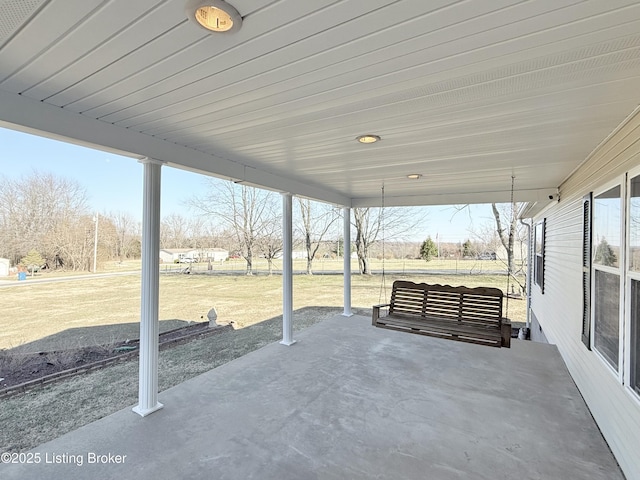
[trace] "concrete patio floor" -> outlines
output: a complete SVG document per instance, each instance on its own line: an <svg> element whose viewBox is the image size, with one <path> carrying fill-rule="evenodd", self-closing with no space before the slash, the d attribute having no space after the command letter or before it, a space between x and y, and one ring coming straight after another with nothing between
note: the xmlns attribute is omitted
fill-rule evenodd
<svg viewBox="0 0 640 480"><path fill-rule="evenodd" d="M373 328L368 317L336 317L300 332L293 347L272 344L161 393L163 409L143 419L127 408L45 444L29 453L40 453L40 464L0 466L1 479L188 479L450 479L624 479L615 460L588 411L555 346L514 340L511 349L497 349ZM109 463L89 463L99 454Z"/></svg>

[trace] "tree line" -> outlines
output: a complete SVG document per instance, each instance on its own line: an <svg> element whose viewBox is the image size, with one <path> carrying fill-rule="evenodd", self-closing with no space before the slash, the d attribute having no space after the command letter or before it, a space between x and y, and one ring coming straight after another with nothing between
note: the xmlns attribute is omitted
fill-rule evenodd
<svg viewBox="0 0 640 480"><path fill-rule="evenodd" d="M246 274L252 275L254 258L258 255L267 259L269 271L271 271L274 260L282 255L283 244L282 235L282 199L280 194L246 185L209 178L206 194L190 198L189 204L202 218L215 220L224 233L224 237L246 262ZM330 253L339 255L344 253L342 209L331 205L298 197L294 199L294 245L305 252L307 262L306 269L308 275L313 273L313 261L317 258L321 246L333 240L337 248ZM377 243L385 233L397 238L411 234L422 221L424 215L419 213L419 209L409 208L400 209L392 215L385 215L383 208L353 208L352 224L355 228L355 238L353 246L358 258L360 273L370 274L369 260L371 247Z"/></svg>
<svg viewBox="0 0 640 480"><path fill-rule="evenodd" d="M96 220L95 214L90 211L87 190L74 180L36 171L16 179L0 177L0 257L9 258L13 265L17 265L30 253L40 255L44 263L38 267L74 270L90 270L92 266ZM140 226L129 213L115 212L100 215L100 258L117 258L140 256Z"/></svg>
<svg viewBox="0 0 640 480"><path fill-rule="evenodd" d="M130 212L91 212L87 190L75 180L36 171L15 179L0 177L0 257L9 258L13 265L34 264L40 257L44 268L90 271L93 267L95 242L97 228L97 257L98 261L139 258L141 254L141 224ZM246 260L246 274L254 273L254 262L257 257L265 258L271 272L274 260L282 256L282 197L278 193L214 178L206 178L207 186L205 194L188 198L185 205L195 213L188 217L173 213L162 218L160 233L160 248L186 248L203 249L220 247ZM384 240L388 243L390 251L403 240L416 236L418 228L424 228L424 208L352 208L353 238L352 249L357 255L360 274L371 273L369 258L383 255L379 248L372 250ZM294 248L305 251L307 273L312 274L314 260L321 254L342 255L344 251L342 208L297 197L294 201ZM336 245L328 253L327 244Z"/></svg>
<svg viewBox="0 0 640 480"><path fill-rule="evenodd" d="M93 268L95 248L98 261L139 258L141 254L141 223L129 212L91 212L87 190L77 181L50 173L35 171L18 178L0 177L0 257L9 258L12 264L27 267L89 271ZM270 271L274 260L282 256L282 200L278 193L210 178L206 195L189 198L186 202L196 214L189 217L173 213L162 218L160 236L161 248L205 248L222 247L246 260L246 274L253 274L255 257L267 258ZM331 253L339 256L345 250L342 235L341 209L334 206L296 197L294 201L294 246L305 251L307 260L307 273L311 274L322 245L334 240L336 247ZM369 273L368 259L370 247L381 238L383 217L378 209L357 209L354 213L357 234L354 245L359 257L362 273ZM386 226L391 229L401 226L406 231L409 217L405 214L393 218Z"/></svg>
<svg viewBox="0 0 640 480"><path fill-rule="evenodd" d="M518 213L525 204L515 202L506 204L491 203L491 208L494 222L482 225L479 229L475 229L470 232L474 238L473 242L469 237L465 242L458 245L445 245L441 248L429 235L420 245L420 255L427 263L437 256L453 256L459 258L471 258L500 260L504 263L507 273L519 286L520 290L524 293L526 286L522 277L526 275L528 264L528 232L524 224L519 221ZM457 213L467 210L469 214L468 205L454 207ZM497 254L500 247L504 248L506 259Z"/></svg>

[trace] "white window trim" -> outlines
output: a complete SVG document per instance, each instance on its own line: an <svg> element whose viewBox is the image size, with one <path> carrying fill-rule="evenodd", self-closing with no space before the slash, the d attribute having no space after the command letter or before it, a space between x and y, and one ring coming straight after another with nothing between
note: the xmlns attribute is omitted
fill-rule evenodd
<svg viewBox="0 0 640 480"><path fill-rule="evenodd" d="M640 272L630 271L629 267L630 251L630 227L626 224L629 211L631 186L631 180L636 177L640 176L640 166L633 169L629 170L626 181L625 210L625 256L626 260L625 265L625 277L626 281L625 290L625 305L623 333L623 369L622 381L625 387L625 391L640 405L640 395L631 386L631 305L631 280L640 281Z"/></svg>
<svg viewBox="0 0 640 480"><path fill-rule="evenodd" d="M631 386L631 329L631 280L640 281L640 272L631 272L627 270L626 273L627 281L625 287L625 311L624 340L622 344L624 352L622 379L626 391L637 401L640 407L640 396Z"/></svg>
<svg viewBox="0 0 640 480"><path fill-rule="evenodd" d="M532 258L533 264L533 284L537 285L541 293L544 294L545 272L545 266L546 234L546 217L539 220L533 224L533 254ZM541 242L542 246L541 251L542 263L542 272L540 273L541 279L541 283L538 283L537 256L538 258L537 249L538 245L537 238L537 228L541 227L541 235L542 237Z"/></svg>
<svg viewBox="0 0 640 480"><path fill-rule="evenodd" d="M626 222L627 204L626 200L628 188L626 175L622 175L603 185L598 189L593 191L592 199L593 203L591 219L592 231L595 232L594 226L596 217L595 209L596 197L617 186L620 186L620 201L621 205L620 218L620 240L625 243L625 248L621 248L619 253L621 258L618 259L619 267L610 267L596 264L593 258L597 241L594 235L592 243L591 292L592 303L591 308L591 329L590 336L591 348L614 377L622 384L624 383L625 365L629 365L624 357L625 353L624 347L626 339L624 335L626 322L626 305L628 296L626 288L626 262L627 254ZM620 292L618 325L619 331L617 371L595 346L595 303L596 299L595 290L595 270L619 275L619 292ZM627 381L631 376L628 374Z"/></svg>

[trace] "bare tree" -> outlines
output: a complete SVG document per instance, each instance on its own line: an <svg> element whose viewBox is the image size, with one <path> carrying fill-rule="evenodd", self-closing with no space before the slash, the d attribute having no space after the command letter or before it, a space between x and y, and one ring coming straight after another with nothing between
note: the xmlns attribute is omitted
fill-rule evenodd
<svg viewBox="0 0 640 480"><path fill-rule="evenodd" d="M44 241L45 249L48 253L47 258L57 257L62 260L64 268L74 270L91 270L94 248L95 223L91 215L84 215L77 218L64 219L56 223L48 233Z"/></svg>
<svg viewBox="0 0 640 480"><path fill-rule="evenodd" d="M102 213L99 217L98 240L98 250L100 250L101 257L112 259L119 259L119 252L118 248L119 240L115 225L112 218L106 214Z"/></svg>
<svg viewBox="0 0 640 480"><path fill-rule="evenodd" d="M418 228L423 227L422 223L426 218L426 212L418 208L397 207L387 208L354 208L353 213L356 236L355 242L360 274L371 274L369 262L370 247L382 237L386 240L398 240L405 236L409 236Z"/></svg>
<svg viewBox="0 0 640 480"><path fill-rule="evenodd" d="M518 223L517 213L523 204L517 203L506 203L500 204L492 203L491 206L493 219L490 223L470 228L470 232L477 240L481 242L486 250L498 251L501 245L504 249L507 257L505 264L509 276L518 283L521 289L525 288L518 274L525 272L527 255L525 251L527 243L526 233L522 225ZM454 207L457 213L467 209L468 205ZM516 262L516 249L520 250L520 261Z"/></svg>
<svg viewBox="0 0 640 480"><path fill-rule="evenodd" d="M218 246L214 243L214 238L210 234L211 230L209 228L207 219L201 216L188 218L187 231L188 238L184 245L197 250L199 258L205 258L206 256L204 250Z"/></svg>
<svg viewBox="0 0 640 480"><path fill-rule="evenodd" d="M239 254L239 248L234 233L227 225L226 228L221 228L211 222L207 228L207 233L211 246L224 248L228 251L230 255Z"/></svg>
<svg viewBox="0 0 640 480"><path fill-rule="evenodd" d="M468 231L473 238L476 245L476 256L479 254L498 253L502 244L496 230L495 219L489 220L488 217L485 223L471 225Z"/></svg>
<svg viewBox="0 0 640 480"><path fill-rule="evenodd" d="M470 230L474 237L484 243L487 248L495 248L498 244L503 246L507 255L507 267L509 274L513 275L519 271L515 263L515 251L519 244L526 242L522 229L518 222L517 213L523 204L513 203L491 204L493 219L493 227L486 225L480 227L472 226ZM454 215L463 211L468 211L471 220L471 213L469 209L469 205L454 206L455 211Z"/></svg>
<svg viewBox="0 0 640 480"><path fill-rule="evenodd" d="M101 223L99 234L102 240L107 242L106 235L111 229L113 238L113 256L122 262L126 258L136 257L139 250L141 231L140 223L128 212L119 211L101 215L105 218L107 225Z"/></svg>
<svg viewBox="0 0 640 480"><path fill-rule="evenodd" d="M507 253L507 268L510 275L515 275L514 249L516 238L516 231L518 227L517 218L518 204L507 204L507 210L503 205L500 210L496 203L491 203L492 211L496 225L496 233Z"/></svg>
<svg viewBox="0 0 640 480"><path fill-rule="evenodd" d="M160 230L160 243L162 248L184 248L188 246L187 244L189 237L189 222L187 218L179 214L173 213L166 216L162 219Z"/></svg>
<svg viewBox="0 0 640 480"><path fill-rule="evenodd" d="M330 205L314 202L307 199L296 198L296 201L300 208L301 217L299 229L303 238L303 242L307 255L307 260L306 273L312 276L312 267L313 261L321 245L327 234L338 219L339 215L336 209Z"/></svg>
<svg viewBox="0 0 640 480"><path fill-rule="evenodd" d="M73 180L57 176L51 173L34 172L16 179L0 178L0 255L4 255L16 262L34 248L53 264L67 263L75 269L84 268L85 263L83 250L85 241L86 229L92 230L85 217L89 214L87 192L81 185ZM75 233L71 236L65 232L65 228L71 228ZM60 261L53 262L54 258Z"/></svg>
<svg viewBox="0 0 640 480"><path fill-rule="evenodd" d="M270 222L265 222L262 231L257 240L257 247L268 263L268 274L272 275L274 260L282 255L283 248L282 219L282 215L277 213L273 209L271 215L274 221Z"/></svg>
<svg viewBox="0 0 640 480"><path fill-rule="evenodd" d="M355 243L359 266L360 274L370 274L369 257L369 248L377 239L381 229L382 219L379 210L374 214L372 208L353 208L354 223L356 230L356 236Z"/></svg>
<svg viewBox="0 0 640 480"><path fill-rule="evenodd" d="M191 198L190 204L203 214L217 217L233 232L240 251L247 264L246 269L246 275L253 275L253 259L258 245L258 239L268 230L267 225L278 224L278 219L273 216L276 193L244 185L209 178L209 192L202 197Z"/></svg>

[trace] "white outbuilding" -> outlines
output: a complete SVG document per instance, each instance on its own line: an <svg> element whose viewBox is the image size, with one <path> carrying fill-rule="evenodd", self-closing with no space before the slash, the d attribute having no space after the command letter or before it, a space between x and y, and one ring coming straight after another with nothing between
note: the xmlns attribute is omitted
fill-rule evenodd
<svg viewBox="0 0 640 480"><path fill-rule="evenodd" d="M0 277L5 277L9 275L10 264L10 260L5 258L0 258Z"/></svg>

